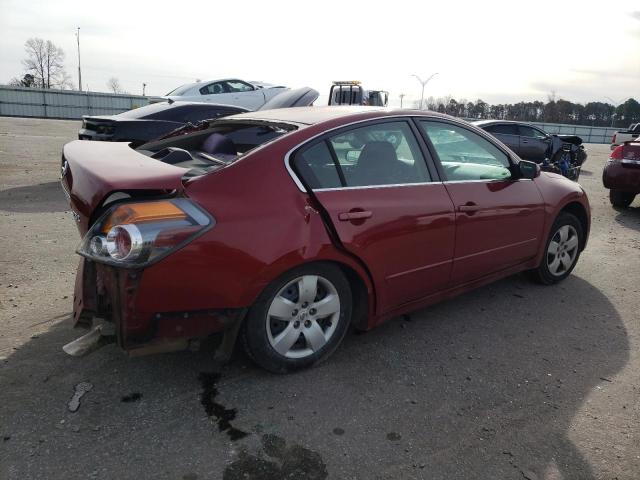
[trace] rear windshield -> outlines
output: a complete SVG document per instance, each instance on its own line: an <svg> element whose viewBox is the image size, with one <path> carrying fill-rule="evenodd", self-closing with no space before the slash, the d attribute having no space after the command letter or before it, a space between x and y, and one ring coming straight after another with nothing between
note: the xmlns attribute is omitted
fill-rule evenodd
<svg viewBox="0 0 640 480"><path fill-rule="evenodd" d="M168 110L172 108L177 108L168 102L158 102L160 103L155 103L141 107L119 114L120 117L135 119L154 118L153 116L159 113L161 114Z"/></svg>
<svg viewBox="0 0 640 480"><path fill-rule="evenodd" d="M236 122L223 120L212 123L210 128L181 136L150 142L137 148L140 152L151 156L156 159L192 170L191 175L200 175L237 161L252 150L297 129L296 125L259 121Z"/></svg>
<svg viewBox="0 0 640 480"><path fill-rule="evenodd" d="M182 95L194 85L192 84L187 84L179 87L171 91L164 96L172 96L170 95L177 96Z"/></svg>

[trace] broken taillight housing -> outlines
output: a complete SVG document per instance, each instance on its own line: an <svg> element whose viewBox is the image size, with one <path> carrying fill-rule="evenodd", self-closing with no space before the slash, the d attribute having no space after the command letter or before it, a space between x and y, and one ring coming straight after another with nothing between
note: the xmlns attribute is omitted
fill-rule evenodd
<svg viewBox="0 0 640 480"><path fill-rule="evenodd" d="M145 267L181 248L214 225L214 219L194 203L186 199L155 200L153 201L120 203L111 208L92 226L83 239L77 251L81 255L92 260L113 265L132 268Z"/></svg>

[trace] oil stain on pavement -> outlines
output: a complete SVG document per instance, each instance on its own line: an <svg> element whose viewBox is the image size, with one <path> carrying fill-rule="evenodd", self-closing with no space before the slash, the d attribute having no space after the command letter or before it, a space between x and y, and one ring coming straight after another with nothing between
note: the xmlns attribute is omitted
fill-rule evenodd
<svg viewBox="0 0 640 480"><path fill-rule="evenodd" d="M232 426L231 422L236 418L237 413L237 409L229 409L214 400L218 393L216 384L220 377L220 373L209 373L203 372L198 376L203 389L200 399L203 406L208 417L214 418L217 423L219 431L225 432L232 441L238 440L245 437L249 434Z"/></svg>
<svg viewBox="0 0 640 480"><path fill-rule="evenodd" d="M264 434L261 439L264 452L270 459L250 454L245 451L241 452L238 459L229 465L224 471L223 480L283 480L287 479L306 480L325 480L328 476L326 466L322 458L318 453L295 444L287 446L286 441L280 437L270 434Z"/></svg>

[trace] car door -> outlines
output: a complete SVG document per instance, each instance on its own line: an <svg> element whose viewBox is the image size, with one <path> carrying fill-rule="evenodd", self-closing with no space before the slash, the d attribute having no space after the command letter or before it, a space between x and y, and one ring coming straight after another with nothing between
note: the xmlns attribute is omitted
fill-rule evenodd
<svg viewBox="0 0 640 480"><path fill-rule="evenodd" d="M544 220L544 204L540 193L533 180L514 178L511 173L512 165L507 153L479 134L460 125L434 120L419 120L418 123L425 137L430 143L444 179L444 183L456 209L456 240L451 280L453 285L463 284L529 260L537 254L542 236Z"/></svg>
<svg viewBox="0 0 640 480"><path fill-rule="evenodd" d="M256 110L264 104L266 100L262 90L255 87L241 80L229 80L225 82L226 89L232 96L234 102L229 104L240 106L252 110Z"/></svg>
<svg viewBox="0 0 640 480"><path fill-rule="evenodd" d="M385 313L400 305L418 299L445 288L449 282L454 249L455 216L451 200L443 183L434 180L435 171L432 165L430 171L412 125L408 120L394 120L372 123L325 136L299 151L294 157L294 168L326 212L343 248L362 260L372 275L376 288L376 300L379 313Z"/></svg>
<svg viewBox="0 0 640 480"><path fill-rule="evenodd" d="M484 129L510 148L516 154L520 155L520 140L519 131L517 125L512 123L504 123L502 124L495 124L484 127Z"/></svg>
<svg viewBox="0 0 640 480"><path fill-rule="evenodd" d="M520 135L520 151L519 156L524 159L539 162L543 161L547 157L550 143L550 139L548 135L541 131L532 127L524 125L519 125L518 127Z"/></svg>

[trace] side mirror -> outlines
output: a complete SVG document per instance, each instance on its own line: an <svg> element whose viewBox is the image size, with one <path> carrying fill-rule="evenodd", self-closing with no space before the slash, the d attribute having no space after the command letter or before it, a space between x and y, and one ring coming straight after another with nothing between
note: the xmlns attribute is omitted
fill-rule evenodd
<svg viewBox="0 0 640 480"><path fill-rule="evenodd" d="M518 166L520 174L520 178L530 179L534 179L540 175L540 168L537 163L523 160L519 160Z"/></svg>

